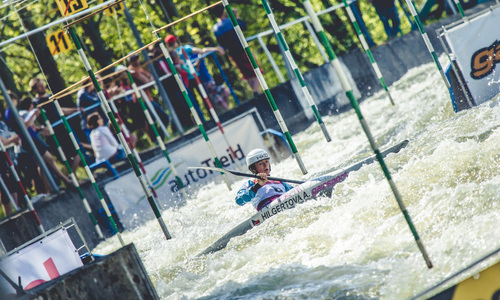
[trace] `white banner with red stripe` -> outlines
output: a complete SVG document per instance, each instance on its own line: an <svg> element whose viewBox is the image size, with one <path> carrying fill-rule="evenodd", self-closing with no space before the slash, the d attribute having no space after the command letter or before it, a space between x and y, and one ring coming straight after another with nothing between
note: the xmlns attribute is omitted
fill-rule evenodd
<svg viewBox="0 0 500 300"><path fill-rule="evenodd" d="M18 278L21 277L21 282L24 289L27 290L45 282L58 277L83 265L78 253L69 236L66 230L63 228L46 237L0 260L0 268L14 283L18 284ZM15 294L15 289L10 285L6 279L0 276L0 298L9 294Z"/></svg>

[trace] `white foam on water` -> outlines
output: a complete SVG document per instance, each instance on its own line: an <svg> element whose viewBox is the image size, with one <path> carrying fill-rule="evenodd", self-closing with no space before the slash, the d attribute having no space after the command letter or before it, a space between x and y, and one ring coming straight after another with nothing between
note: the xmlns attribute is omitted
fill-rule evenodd
<svg viewBox="0 0 500 300"><path fill-rule="evenodd" d="M408 138L409 144L398 153L388 155L385 160L415 226L434 265L434 269L428 269L378 163L374 163L349 174L348 178L337 186L330 199L324 197L275 216L241 236L232 239L225 249L205 256L195 257L217 239L254 213L251 206L238 207L233 200L237 189L246 179L236 178L229 192L224 183L209 184L190 198L185 206L161 212L166 224L174 239L166 241L155 219L137 229L123 233L124 239L135 244L161 299L276 299L316 299L320 298L379 299L404 299L413 296L437 283L499 247L500 199L498 192L500 185L500 115L499 100L493 100L477 107L454 114L448 93L434 65L429 63L411 70L389 89L397 105L392 106L384 93L380 92L361 103L360 108L380 148L384 149ZM322 117L333 140L328 144L316 122L293 138L309 173L303 176L292 157L273 164L273 176L285 178L306 179L321 171L351 164L369 156L373 153L353 110L339 115ZM110 253L119 247L117 240L111 237L96 248L95 253Z"/></svg>

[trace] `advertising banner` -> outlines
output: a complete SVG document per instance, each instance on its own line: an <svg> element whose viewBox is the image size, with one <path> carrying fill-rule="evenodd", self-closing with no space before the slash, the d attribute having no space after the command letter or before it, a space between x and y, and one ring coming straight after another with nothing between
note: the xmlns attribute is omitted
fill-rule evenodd
<svg viewBox="0 0 500 300"><path fill-rule="evenodd" d="M497 29L500 18L500 7L493 10L489 10L484 14L467 22L447 30L445 35L446 39L457 59L457 62L476 104L478 105L493 98L495 96L500 93L500 66L496 66L500 61L500 35Z"/></svg>
<svg viewBox="0 0 500 300"><path fill-rule="evenodd" d="M124 228L130 229L140 225L146 221L154 218L154 214L139 182L134 173L131 172L105 185L104 189L112 202L115 210ZM221 173L199 169L195 170L187 168L195 166L216 167L213 157L203 137L199 136L188 143L182 145L176 149L168 149L170 158L178 173L188 194L192 194L203 185L212 181L222 181ZM254 148L266 148L258 127L252 114L247 115L223 125L225 134L235 152L240 165L245 167L245 155ZM145 169L158 195L158 205L161 210L181 204L185 201L181 196L177 183L165 157L161 156L152 162L146 164ZM238 170L237 162L232 157L223 136L218 129L214 128L207 133L223 167L232 170Z"/></svg>
<svg viewBox="0 0 500 300"><path fill-rule="evenodd" d="M51 280L77 268L83 265L78 253L69 236L67 230L61 229L52 234L0 260L0 268L14 283L18 284L18 278L20 277L23 288L27 290L45 282ZM15 294L15 289L0 275L0 299L3 299L2 295Z"/></svg>

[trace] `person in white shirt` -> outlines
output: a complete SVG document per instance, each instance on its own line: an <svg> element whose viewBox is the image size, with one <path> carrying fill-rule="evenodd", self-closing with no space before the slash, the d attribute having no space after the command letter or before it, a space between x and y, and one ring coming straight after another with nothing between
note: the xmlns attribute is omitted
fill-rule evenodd
<svg viewBox="0 0 500 300"><path fill-rule="evenodd" d="M104 122L99 113L91 113L87 118L87 125L90 130L91 128L90 136L90 140L96 161L105 160L109 160L110 162L114 162L119 160L125 158L125 152L111 131L107 126L104 126Z"/></svg>

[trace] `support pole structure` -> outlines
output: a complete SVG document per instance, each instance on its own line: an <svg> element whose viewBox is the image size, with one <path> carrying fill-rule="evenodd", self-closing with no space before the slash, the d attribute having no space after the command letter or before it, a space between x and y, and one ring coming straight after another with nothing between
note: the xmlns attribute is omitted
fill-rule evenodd
<svg viewBox="0 0 500 300"><path fill-rule="evenodd" d="M406 4L408 7L412 15L419 30L424 41L433 60L446 86L448 90L451 88L451 84L446 76L440 63L433 47L426 32L424 27L418 14L415 6L412 0L405 0Z"/></svg>
<svg viewBox="0 0 500 300"><path fill-rule="evenodd" d="M180 46L181 51L185 61L188 65L189 71L194 78L197 84L198 89L200 93L208 108L212 118L215 122L233 158L236 163L238 168L241 169L241 165L224 131L223 127L217 114L211 103L211 102L205 89L198 76L193 64L191 60L188 56L183 46Z"/></svg>
<svg viewBox="0 0 500 300"><path fill-rule="evenodd" d="M158 208L144 177L128 145L107 101L103 91L100 86L91 67L87 57L83 50L79 40L73 27L66 27L80 57L97 93L102 106L111 123L112 127L120 142L133 169L135 175L139 181L145 195L167 240L172 238L162 218L160 210Z"/></svg>
<svg viewBox="0 0 500 300"><path fill-rule="evenodd" d="M0 150L3 154L4 158L7 163L11 173L18 185L19 189L22 193L28 208L34 215L40 234L43 234L45 231L43 225L42 225L37 213L33 206L29 196L26 191L24 185L23 185L19 176L8 154L4 145L0 139Z"/></svg>
<svg viewBox="0 0 500 300"><path fill-rule="evenodd" d="M127 77L131 83L132 88L137 98L149 125L153 131L157 142L165 157L171 170L174 175L177 182L178 187L184 197L187 201L187 195L182 181L179 176L174 164L173 164L167 151L166 147L157 130L155 126L152 118L146 106L139 90L129 71L126 70ZM145 93L142 94L145 95L144 100L149 101ZM154 112L154 107L150 109Z"/></svg>
<svg viewBox="0 0 500 300"><path fill-rule="evenodd" d="M51 124L47 117L44 109L40 108L41 113L45 126L48 130L56 146L61 159L66 167L69 173L69 175L72 180L74 186L77 190L79 194L82 201L84 207L89 216L100 239L104 239L104 237L100 227L94 215L86 198L81 189L80 185L76 176L71 167L63 150L62 149Z"/></svg>
<svg viewBox="0 0 500 300"><path fill-rule="evenodd" d="M239 41L245 52L251 64L255 74L264 93L273 111L283 133L292 150L293 155L298 165L301 170L302 174L307 174L307 170L295 145L293 141L290 133L269 89L261 71L250 49L243 33L234 14L230 5L227 0L222 0L222 3L227 14L230 19Z"/></svg>
<svg viewBox="0 0 500 300"><path fill-rule="evenodd" d="M87 163L84 155L78 143L74 133L71 128L67 119L62 110L58 100L54 97L53 102L60 117L68 135L83 164L84 169L93 187L96 192L99 199L101 205L104 210L113 230L112 234L116 234L119 241L122 247L126 245L123 240L106 202L103 196Z"/></svg>
<svg viewBox="0 0 500 300"><path fill-rule="evenodd" d="M268 0L260 0L266 12L267 16L276 35L278 42L281 46L284 52L286 58L292 69L295 76L299 82L303 93L306 99L312 110L317 122L320 127L327 142L331 142L331 138L328 132L315 103L311 95L303 77L291 53L287 43L274 17L274 15L267 1Z"/></svg>
<svg viewBox="0 0 500 300"><path fill-rule="evenodd" d="M373 56L369 46L366 41L365 37L361 31L357 21L350 6L348 5L346 0L342 0L345 8L349 17L355 28L358 38L370 61L372 68L376 74L377 77L392 105L394 105L393 99L389 91L382 74L378 66L378 65Z"/></svg>
<svg viewBox="0 0 500 300"><path fill-rule="evenodd" d="M206 8L191 14L178 20L166 25L159 29L154 29L154 28L151 22L150 25L153 29L152 33L156 36L156 38L161 40L160 43L160 47L169 67L172 72L174 77L183 97L186 102L197 125L211 153L214 160L214 165L221 169L222 165L210 140L201 121L199 114L197 113L189 96L185 86L181 78L174 65L171 57L168 51L164 41L160 37L158 32L171 26L175 23L177 23L188 18L208 9L206 6ZM231 190L231 185L229 180L225 174L221 172L221 175L229 190ZM141 6L147 15L147 11L141 1ZM221 3L217 3L209 7L220 4Z"/></svg>
<svg viewBox="0 0 500 300"><path fill-rule="evenodd" d="M432 263L413 223L402 200L402 197L393 181L389 170L385 163L382 155L369 128L369 127L360 110L358 102L354 95L351 87L346 75L343 70L338 59L335 54L332 47L316 14L309 0L303 0L303 4L312 21L313 25L319 36L323 45L340 80L341 85L352 107L355 111L361 126L367 137L371 147L389 184L400 209L412 233L418 247L429 269L433 267Z"/></svg>

